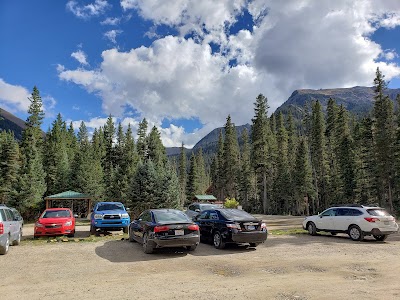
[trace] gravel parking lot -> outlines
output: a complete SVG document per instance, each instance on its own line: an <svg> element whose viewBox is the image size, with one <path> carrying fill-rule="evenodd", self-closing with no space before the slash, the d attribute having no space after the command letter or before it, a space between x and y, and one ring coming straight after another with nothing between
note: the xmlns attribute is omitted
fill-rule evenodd
<svg viewBox="0 0 400 300"><path fill-rule="evenodd" d="M321 235L313 237L303 234L293 235L270 235L266 242L255 249L240 246L219 250L208 244L201 244L193 253L180 249L166 249L151 255L143 253L140 245L118 237L114 240L101 240L97 242L36 243L26 240L19 246L12 247L7 255L0 257L0 294L2 299L205 299L374 299L378 298L391 299L400 299L400 235L396 234L389 237L386 242L376 242L371 237L362 242L353 242L345 235ZM300 226L302 218L278 217L263 217L269 221L269 229L286 229ZM89 236L88 226L77 226L77 237ZM27 225L24 230L25 239L29 239L32 233L32 226Z"/></svg>

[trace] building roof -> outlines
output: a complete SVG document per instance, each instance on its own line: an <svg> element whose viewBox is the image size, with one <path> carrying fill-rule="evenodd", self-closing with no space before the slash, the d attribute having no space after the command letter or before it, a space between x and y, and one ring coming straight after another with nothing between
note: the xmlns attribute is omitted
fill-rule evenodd
<svg viewBox="0 0 400 300"><path fill-rule="evenodd" d="M218 199L212 195L195 195L195 197L197 200L208 201L215 201Z"/></svg>
<svg viewBox="0 0 400 300"><path fill-rule="evenodd" d="M87 194L85 194L73 191L66 191L61 193L53 195L51 195L44 198L46 199L90 199L91 197Z"/></svg>

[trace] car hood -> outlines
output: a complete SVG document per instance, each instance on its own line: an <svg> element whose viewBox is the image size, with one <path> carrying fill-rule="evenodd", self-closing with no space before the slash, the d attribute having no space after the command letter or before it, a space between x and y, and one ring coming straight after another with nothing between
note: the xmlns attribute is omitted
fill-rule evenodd
<svg viewBox="0 0 400 300"><path fill-rule="evenodd" d="M73 219L71 218L63 217L61 218L40 218L38 221L39 223L44 224L63 223L64 223L68 221L73 221Z"/></svg>

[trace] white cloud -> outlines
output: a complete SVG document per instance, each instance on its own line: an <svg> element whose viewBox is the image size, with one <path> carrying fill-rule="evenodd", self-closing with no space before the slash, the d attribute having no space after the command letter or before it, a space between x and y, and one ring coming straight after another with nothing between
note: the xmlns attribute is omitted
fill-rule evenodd
<svg viewBox="0 0 400 300"><path fill-rule="evenodd" d="M106 32L105 31L104 36L108 39L114 44L118 43L116 42L116 38L118 34L122 33L122 30L111 30Z"/></svg>
<svg viewBox="0 0 400 300"><path fill-rule="evenodd" d="M21 86L17 85L12 85L6 82L0 77L0 106L7 110L11 112L27 112L29 107L30 103L29 99L30 95L29 91L25 88Z"/></svg>
<svg viewBox="0 0 400 300"><path fill-rule="evenodd" d="M76 105L74 105L73 104L72 109L75 110L79 111L80 109L80 107Z"/></svg>
<svg viewBox="0 0 400 300"><path fill-rule="evenodd" d="M78 51L72 53L71 56L72 57L76 59L80 64L84 65L88 65L87 59L87 55L82 50L78 50Z"/></svg>
<svg viewBox="0 0 400 300"><path fill-rule="evenodd" d="M100 22L101 25L110 25L114 26L118 24L119 24L120 20L120 18L111 18L109 17L104 20L105 21Z"/></svg>
<svg viewBox="0 0 400 300"><path fill-rule="evenodd" d="M316 1L306 0L276 1L254 0L248 4L244 1L191 1L122 0L121 5L124 10L136 9L143 18L151 20L156 24L165 24L176 28L181 34L177 36L158 37L149 47L142 46L128 51L120 51L116 48L102 51L102 64L98 68L89 70L58 68L60 79L78 84L101 98L104 112L123 117L128 105L141 115L135 120L145 117L159 127L163 118L176 119L199 118L204 127L194 133L185 132L184 128L173 125L160 130L165 144L179 146L181 142L191 145L213 128L223 125L229 113L236 124L240 125L249 122L253 115L253 103L259 92L267 96L272 112L285 101L296 88L333 88L372 84L376 67L380 67L388 80L400 75L400 67L395 61L395 51L382 50L382 46L371 40L371 35L380 27L391 28L398 25L397 20L400 10L398 1ZM254 26L249 30L243 30L231 35L228 30L246 7L254 19ZM213 53L210 45L211 41L221 47L219 53ZM196 32L195 38L182 38L187 32ZM387 61L380 61L384 56Z"/></svg>
<svg viewBox="0 0 400 300"><path fill-rule="evenodd" d="M95 0L95 2L90 4L84 5L79 5L78 1L71 0L67 2L66 6L67 10L71 11L76 17L84 19L88 19L94 16L99 16L105 13L106 9L110 7L110 4L105 0Z"/></svg>

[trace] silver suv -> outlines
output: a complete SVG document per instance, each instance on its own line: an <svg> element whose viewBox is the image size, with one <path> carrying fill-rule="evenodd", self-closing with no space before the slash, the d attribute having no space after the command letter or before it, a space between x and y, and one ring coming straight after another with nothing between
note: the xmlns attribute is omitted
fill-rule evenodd
<svg viewBox="0 0 400 300"><path fill-rule="evenodd" d="M14 215L13 211L8 207L0 203L0 255L7 254L10 244L15 245L19 245L21 240L22 234L22 225L19 217Z"/></svg>
<svg viewBox="0 0 400 300"><path fill-rule="evenodd" d="M349 235L352 240L358 241L363 240L364 236L372 235L377 241L383 241L387 238L389 234L398 233L399 227L394 217L389 214L386 210L380 207L373 206L351 205L347 205L343 206L332 207L324 211L318 215L306 217L303 223L303 228L307 230L310 235L315 235L319 231L329 232L333 235L340 233L345 233Z"/></svg>

